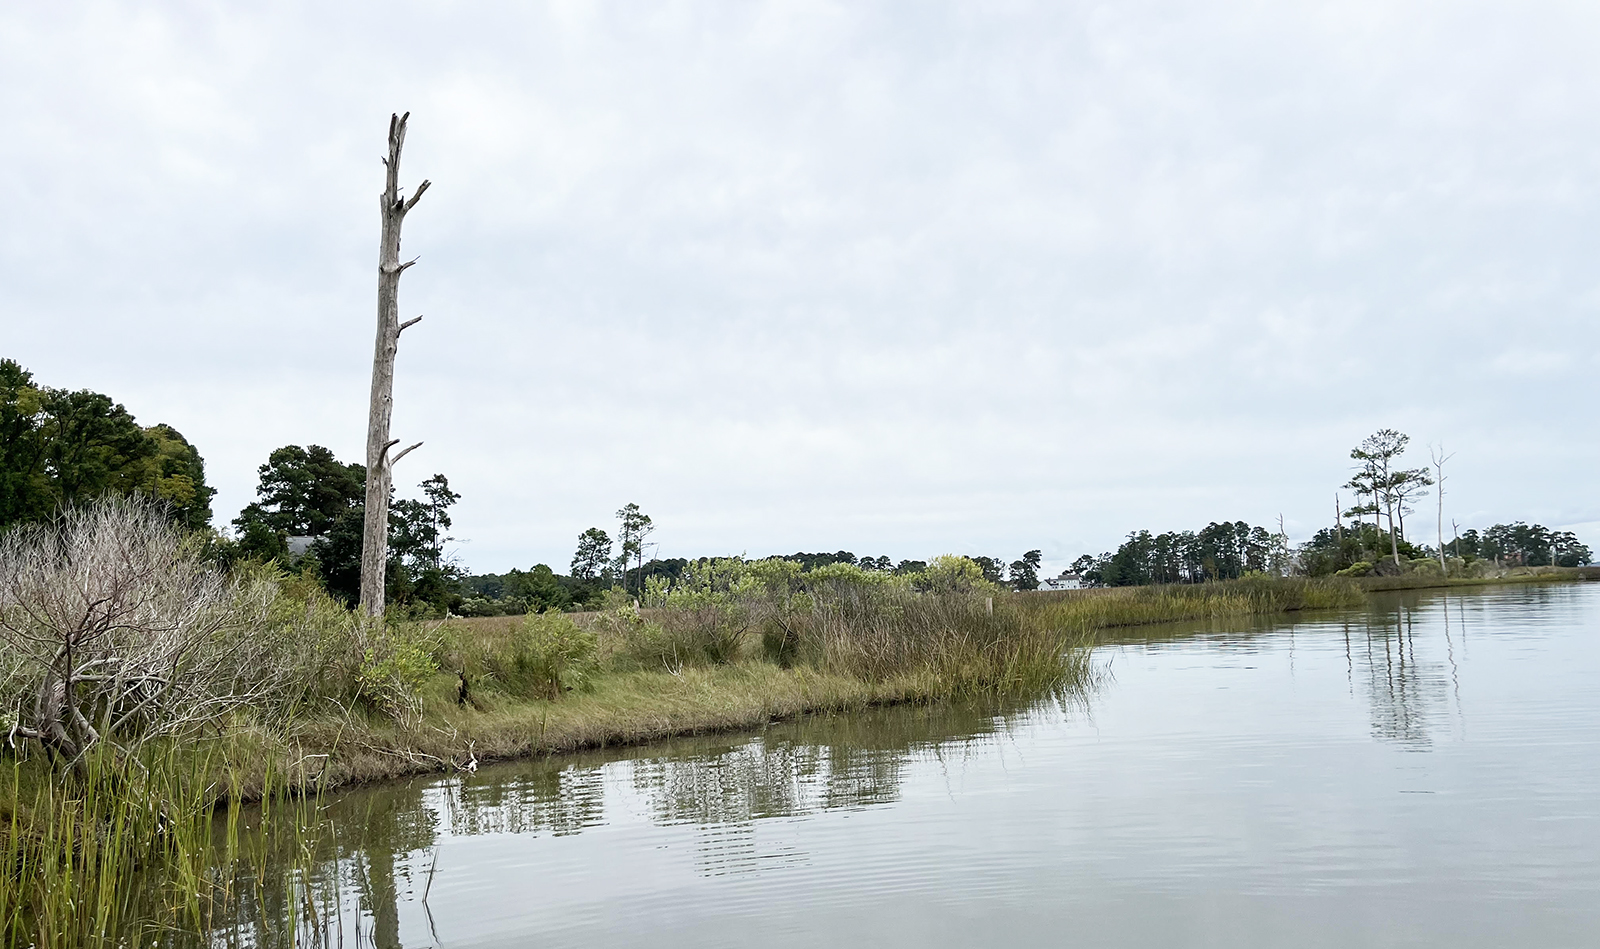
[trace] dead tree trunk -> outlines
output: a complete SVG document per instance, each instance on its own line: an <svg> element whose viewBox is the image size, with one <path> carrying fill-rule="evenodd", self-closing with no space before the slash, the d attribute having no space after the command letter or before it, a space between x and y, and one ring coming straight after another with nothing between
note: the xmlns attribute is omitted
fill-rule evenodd
<svg viewBox="0 0 1600 949"><path fill-rule="evenodd" d="M399 323L397 295L400 275L416 261L400 262L401 226L406 215L416 204L431 183L425 179L408 200L399 195L398 172L409 112L402 116L392 115L389 133L385 188L380 203L382 225L378 274L377 330L372 374L366 459L367 470L361 572L361 608L371 617L382 617L384 610L388 517L393 464L420 445L420 441L390 458L389 451L399 442L390 438L394 362L400 333L422 317Z"/></svg>

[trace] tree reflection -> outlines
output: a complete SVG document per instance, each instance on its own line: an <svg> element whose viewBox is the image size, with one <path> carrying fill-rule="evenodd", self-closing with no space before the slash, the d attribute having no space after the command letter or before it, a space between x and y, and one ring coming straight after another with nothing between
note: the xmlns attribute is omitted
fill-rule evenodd
<svg viewBox="0 0 1600 949"><path fill-rule="evenodd" d="M1448 700L1448 673L1444 664L1432 659L1417 659L1415 627L1420 609L1416 596L1398 599L1369 609L1359 630L1346 626L1347 641L1354 640L1356 656L1360 658L1362 683L1369 701L1372 734L1375 738L1401 743L1420 750L1431 746L1430 725ZM1424 612L1424 623L1432 618Z"/></svg>

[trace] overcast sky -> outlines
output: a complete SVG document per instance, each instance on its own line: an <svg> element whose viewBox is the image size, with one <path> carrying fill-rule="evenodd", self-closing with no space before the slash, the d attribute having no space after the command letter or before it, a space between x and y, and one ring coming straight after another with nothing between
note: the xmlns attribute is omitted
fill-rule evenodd
<svg viewBox="0 0 1600 949"><path fill-rule="evenodd" d="M397 467L401 491L440 471L462 495L454 528L463 564L480 573L545 562L564 572L578 534L633 500L656 519L660 556L832 549L919 559L945 552L1006 556L1041 547L1049 566L1114 547L1130 529L1194 529L1219 518L1285 525L1296 540L1329 523L1354 443L1381 426L1409 432L1420 465L1431 441L1452 452L1445 516L1468 526L1532 519L1600 543L1595 420L1600 308L1600 6L1590 3L881 3L9 4L0 9L0 175L0 349L46 384L108 392L145 424L172 423L202 450L223 526L253 497L257 467L276 446L317 443L362 461L374 323L381 155L390 111L412 111L401 180L434 184L406 223L402 316L427 315L400 344L394 436L426 444Z"/></svg>

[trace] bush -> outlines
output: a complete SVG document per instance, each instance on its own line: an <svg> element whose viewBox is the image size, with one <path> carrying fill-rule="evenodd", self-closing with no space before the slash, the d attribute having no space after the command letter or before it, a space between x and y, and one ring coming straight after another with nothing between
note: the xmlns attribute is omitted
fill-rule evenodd
<svg viewBox="0 0 1600 949"><path fill-rule="evenodd" d="M438 669L428 644L398 631L387 630L364 649L356 675L356 698L370 709L406 725L414 725L421 717L421 690Z"/></svg>
<svg viewBox="0 0 1600 949"><path fill-rule="evenodd" d="M1358 561L1345 568L1337 571L1334 575L1342 577L1364 577L1370 575L1374 572L1374 564L1369 561Z"/></svg>
<svg viewBox="0 0 1600 949"><path fill-rule="evenodd" d="M157 507L136 500L107 500L66 512L53 523L16 527L0 539L0 700L19 712L15 735L39 742L66 760L83 761L88 749L104 741L126 754L152 738L196 731L240 715L288 714L314 691L322 663L344 648L330 632L349 628L319 600L288 601L283 588L294 583L275 568L244 564L224 578L209 559L203 538L182 536Z"/></svg>
<svg viewBox="0 0 1600 949"><path fill-rule="evenodd" d="M485 666L490 678L505 691L526 696L556 700L566 691L588 687L598 664L598 640L594 633L580 628L564 613L553 610L538 614L528 614L508 652L486 656Z"/></svg>

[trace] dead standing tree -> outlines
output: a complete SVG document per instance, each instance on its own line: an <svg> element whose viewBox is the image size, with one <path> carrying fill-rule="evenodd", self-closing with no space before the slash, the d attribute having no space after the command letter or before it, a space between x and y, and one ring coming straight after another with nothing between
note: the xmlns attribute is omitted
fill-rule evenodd
<svg viewBox="0 0 1600 949"><path fill-rule="evenodd" d="M386 184L380 203L382 224L379 267L377 328L372 377L366 457L367 470L361 572L361 605L367 616L380 617L384 614L385 580L388 540L388 517L393 465L403 456L421 445L420 441L390 457L389 452L399 441L390 437L394 364L399 336L404 329L420 320L420 316L401 324L398 313L398 287L401 274L417 260L400 262L401 229L405 217L431 184L424 179L409 199L400 196L398 181L399 166L409 114L391 117L386 165Z"/></svg>

